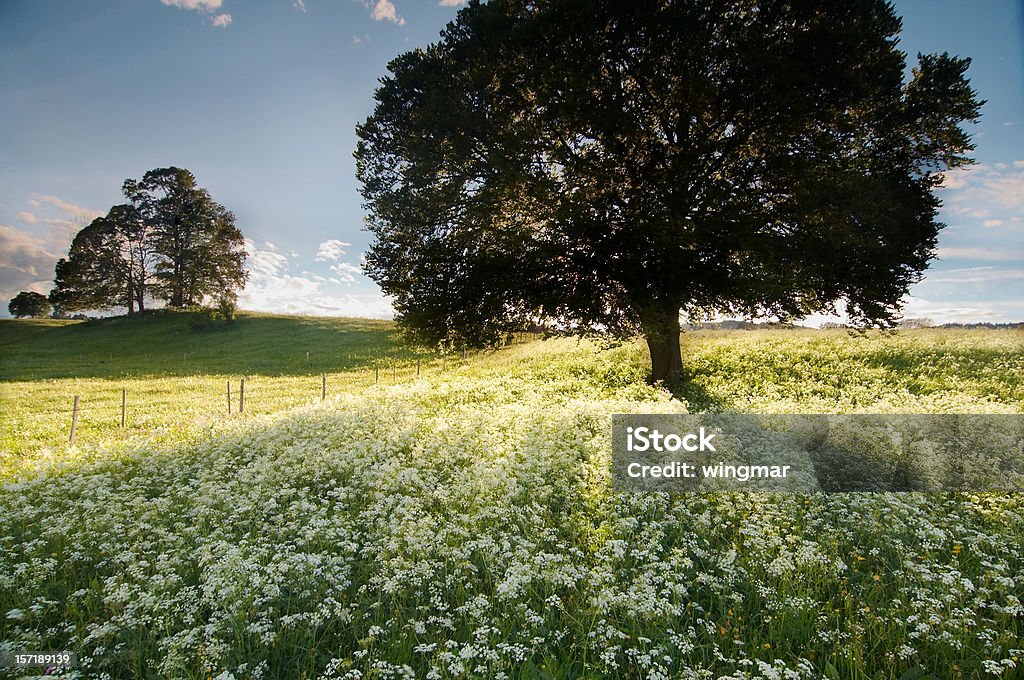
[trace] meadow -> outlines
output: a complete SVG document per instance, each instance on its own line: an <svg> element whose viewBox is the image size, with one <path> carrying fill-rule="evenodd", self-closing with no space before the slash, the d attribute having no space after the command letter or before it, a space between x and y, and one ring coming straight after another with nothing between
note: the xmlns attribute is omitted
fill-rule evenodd
<svg viewBox="0 0 1024 680"><path fill-rule="evenodd" d="M446 360L443 372L437 355L401 344L389 323L244 315L233 328L194 332L183 314L95 323L1 322L2 462L0 501L0 644L9 649L71 649L81 664L64 677L241 678L997 678L1019 677L1024 654L1024 499L1015 494L617 494L609 486L609 414L733 410L761 413L1024 413L1024 331L919 331L857 336L840 331L695 332L683 335L687 384L676 396L645 383L646 351L638 341L609 346L569 339L537 341ZM76 445L68 446L65 414L71 393L119 409L121 387L136 399L132 426L120 431L118 415L80 422ZM224 383L244 375L253 387L251 411L226 414ZM328 373L329 397L320 403L320 373Z"/></svg>

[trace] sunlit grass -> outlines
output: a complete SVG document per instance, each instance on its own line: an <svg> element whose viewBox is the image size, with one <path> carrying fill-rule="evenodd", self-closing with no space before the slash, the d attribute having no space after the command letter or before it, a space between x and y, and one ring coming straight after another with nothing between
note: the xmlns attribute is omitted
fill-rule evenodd
<svg viewBox="0 0 1024 680"><path fill-rule="evenodd" d="M608 348L569 339L542 341L449 359L443 373L436 357L406 348L398 347L388 324L346 347L342 322L324 321L322 344L288 342L288 323L260 326L265 341L284 352L261 371L208 350L209 367L162 376L91 367L91 378L33 377L5 363L3 440L7 478L21 480L0 490L0 642L18 649L74 649L84 661L80 677L203 678L790 678L1017 677L1024 652L1024 503L1019 496L888 494L634 494L615 494L609 488L609 414L737 409L758 412L1024 412L1024 342L1019 331L920 331L890 335L772 331L686 334L683 343L688 380L680 399L645 383L646 353L637 341ZM47 409L67 409L74 393L84 401L77 446L67 446L67 413L55 420ZM226 415L225 386L246 374L246 415ZM334 365L305 366L304 344L357 357ZM33 339L37 366L60 360L61 342ZM92 326L98 337L76 336L84 356L104 343L105 327ZM119 432L121 386L129 390L129 428ZM171 365L189 334L152 359ZM328 372L329 398L320 404L320 372ZM21 343L10 325L2 330L7 348Z"/></svg>

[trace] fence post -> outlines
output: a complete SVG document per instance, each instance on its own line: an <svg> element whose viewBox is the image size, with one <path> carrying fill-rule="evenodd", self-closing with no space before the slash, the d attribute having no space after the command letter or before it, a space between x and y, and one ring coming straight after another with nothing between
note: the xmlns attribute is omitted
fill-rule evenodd
<svg viewBox="0 0 1024 680"><path fill-rule="evenodd" d="M123 388L122 391L121 414L121 429L124 429L126 425L126 388Z"/></svg>
<svg viewBox="0 0 1024 680"><path fill-rule="evenodd" d="M309 351L306 351L305 354L306 363L308 366L309 362Z"/></svg>
<svg viewBox="0 0 1024 680"><path fill-rule="evenodd" d="M374 384L377 384L379 381L379 365L375 365L375 377Z"/></svg>
<svg viewBox="0 0 1024 680"><path fill-rule="evenodd" d="M230 416L232 411L232 407L231 390L230 379L227 382L227 411Z"/></svg>
<svg viewBox="0 0 1024 680"><path fill-rule="evenodd" d="M326 399L326 388L327 384L326 379L326 375L325 371L322 375L322 401Z"/></svg>
<svg viewBox="0 0 1024 680"><path fill-rule="evenodd" d="M421 366L421 359L417 357L416 368L416 374L418 378L420 376Z"/></svg>
<svg viewBox="0 0 1024 680"><path fill-rule="evenodd" d="M465 346L462 349L462 360L465 361L467 357L467 350Z"/></svg>
<svg viewBox="0 0 1024 680"><path fill-rule="evenodd" d="M79 409L79 396L75 394L73 404L73 412L71 429L69 443L73 444L75 437L77 425Z"/></svg>
<svg viewBox="0 0 1024 680"><path fill-rule="evenodd" d="M240 414L244 412L244 404L245 394L244 396L245 380L243 376L240 381L240 399L239 412Z"/></svg>

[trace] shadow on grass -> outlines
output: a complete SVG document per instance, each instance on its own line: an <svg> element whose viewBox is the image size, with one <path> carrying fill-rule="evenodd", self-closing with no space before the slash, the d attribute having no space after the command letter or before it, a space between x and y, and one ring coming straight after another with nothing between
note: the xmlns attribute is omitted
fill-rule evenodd
<svg viewBox="0 0 1024 680"><path fill-rule="evenodd" d="M684 368L684 372L681 378L677 381L663 385L674 397L688 404L688 409L691 413L706 412L712 412L728 410L732 404L707 390L702 383L705 377L700 373L690 371Z"/></svg>
<svg viewBox="0 0 1024 680"><path fill-rule="evenodd" d="M72 378L169 377L203 374L295 376L389 366L396 362L414 362L417 356L427 357L431 354L403 342L393 322L383 320L277 316L243 313L231 325L222 321L197 329L195 313L160 310L133 317L113 317L85 322L42 320L0 320L0 380L35 380Z"/></svg>

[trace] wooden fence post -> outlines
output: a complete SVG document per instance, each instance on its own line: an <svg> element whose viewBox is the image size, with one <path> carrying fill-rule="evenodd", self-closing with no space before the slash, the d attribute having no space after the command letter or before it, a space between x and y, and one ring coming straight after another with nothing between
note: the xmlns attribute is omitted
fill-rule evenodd
<svg viewBox="0 0 1024 680"><path fill-rule="evenodd" d="M309 362L309 351L306 351L305 354L306 363L308 366Z"/></svg>
<svg viewBox="0 0 1024 680"><path fill-rule="evenodd" d="M377 384L379 381L379 366L375 364L375 379L374 384Z"/></svg>
<svg viewBox="0 0 1024 680"><path fill-rule="evenodd" d="M73 404L73 412L71 429L69 443L73 444L75 437L77 425L79 409L79 396L75 394Z"/></svg>
<svg viewBox="0 0 1024 680"><path fill-rule="evenodd" d="M124 429L126 425L126 388L123 388L122 391L121 414L121 429Z"/></svg>
<svg viewBox="0 0 1024 680"><path fill-rule="evenodd" d="M420 358L417 358L416 367L416 374L418 378L420 376L421 368L421 362Z"/></svg>
<svg viewBox="0 0 1024 680"><path fill-rule="evenodd" d="M244 404L245 394L244 396L245 380L243 376L240 381L240 399L239 412L240 414L244 412Z"/></svg>
<svg viewBox="0 0 1024 680"><path fill-rule="evenodd" d="M322 401L326 399L327 384L326 379L326 374L325 371L322 375Z"/></svg>
<svg viewBox="0 0 1024 680"><path fill-rule="evenodd" d="M232 405L231 390L230 379L227 382L227 411L229 415L232 413Z"/></svg>

